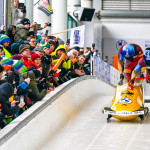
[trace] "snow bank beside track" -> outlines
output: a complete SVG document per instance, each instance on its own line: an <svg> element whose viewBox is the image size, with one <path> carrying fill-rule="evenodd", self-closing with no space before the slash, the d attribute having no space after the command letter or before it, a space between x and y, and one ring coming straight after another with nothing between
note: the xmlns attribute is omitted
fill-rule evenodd
<svg viewBox="0 0 150 150"><path fill-rule="evenodd" d="M2 130L0 132L0 150L7 150L5 149L14 150L21 150L19 149L25 150L29 149L30 150L35 150L40 149L40 145L42 148L42 145L49 135L53 135L53 134L58 128L63 121L66 120L69 115L70 114L74 111L79 108L81 104L86 103L90 98L95 96L97 95L106 96L110 96L114 95L115 89L115 87L111 85L106 83L100 79L96 77L92 76L84 76L84 77L73 79L60 86L54 91L52 92L48 95L41 101L32 106L29 110L25 111L22 115L17 118Z"/></svg>

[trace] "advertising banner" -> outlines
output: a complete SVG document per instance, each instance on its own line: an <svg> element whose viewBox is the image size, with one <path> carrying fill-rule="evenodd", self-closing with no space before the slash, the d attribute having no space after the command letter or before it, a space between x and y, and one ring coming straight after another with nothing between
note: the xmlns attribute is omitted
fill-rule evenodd
<svg viewBox="0 0 150 150"><path fill-rule="evenodd" d="M94 57L94 68L93 66L94 70L94 75L101 78L102 79L108 82L109 83L114 84L112 85L117 85L119 81L119 71L112 66L101 59L99 57L95 56Z"/></svg>
<svg viewBox="0 0 150 150"><path fill-rule="evenodd" d="M85 29L85 25L84 25L71 29L70 42L70 48L78 46L76 47L84 47L84 39Z"/></svg>

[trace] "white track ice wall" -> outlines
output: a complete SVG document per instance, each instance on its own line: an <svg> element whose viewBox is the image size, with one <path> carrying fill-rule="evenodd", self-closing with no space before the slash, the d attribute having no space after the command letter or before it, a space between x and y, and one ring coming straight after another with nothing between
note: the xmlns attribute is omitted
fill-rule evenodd
<svg viewBox="0 0 150 150"><path fill-rule="evenodd" d="M94 96L99 95L105 95L110 96L114 95L115 89L112 85L110 85L95 77L90 76L87 76L73 80L70 81L60 86L53 92L48 95L41 101L37 103L12 122L2 130L0 132L0 150L8 150L6 149L13 150L34 150L41 149L43 141L47 140L47 138L50 134L52 137L54 132L55 132L62 122L69 118L66 117L74 111L79 110L81 110L80 105L84 103L86 104L89 99Z"/></svg>

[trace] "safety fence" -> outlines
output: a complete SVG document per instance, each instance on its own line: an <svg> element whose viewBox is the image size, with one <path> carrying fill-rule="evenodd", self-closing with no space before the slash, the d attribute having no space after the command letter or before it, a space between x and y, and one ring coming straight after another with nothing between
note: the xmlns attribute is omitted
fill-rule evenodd
<svg viewBox="0 0 150 150"><path fill-rule="evenodd" d="M101 59L95 55L94 55L92 59L93 63L92 62L93 66L93 75L97 76L98 77L99 77L109 83L114 84L112 85L117 85L120 79L120 76L119 71L112 66Z"/></svg>

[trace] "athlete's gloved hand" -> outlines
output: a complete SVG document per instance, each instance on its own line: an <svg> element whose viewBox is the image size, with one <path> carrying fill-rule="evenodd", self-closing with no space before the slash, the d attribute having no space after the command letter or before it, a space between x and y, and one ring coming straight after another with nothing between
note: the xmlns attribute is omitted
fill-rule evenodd
<svg viewBox="0 0 150 150"><path fill-rule="evenodd" d="M124 80L122 79L124 79L124 75L122 74L120 74L120 79Z"/></svg>
<svg viewBox="0 0 150 150"><path fill-rule="evenodd" d="M134 84L134 79L131 79L129 82L129 84Z"/></svg>

